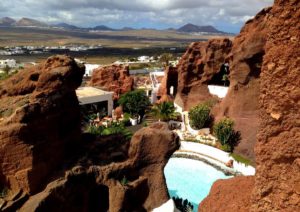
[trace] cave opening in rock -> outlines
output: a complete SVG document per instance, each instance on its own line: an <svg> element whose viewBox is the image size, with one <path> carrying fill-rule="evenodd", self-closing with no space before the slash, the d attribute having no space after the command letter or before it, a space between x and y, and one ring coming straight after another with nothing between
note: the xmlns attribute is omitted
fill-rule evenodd
<svg viewBox="0 0 300 212"><path fill-rule="evenodd" d="M228 62L226 62L221 65L219 72L216 73L209 82L208 84L211 85L224 86L229 87L230 83L229 76L230 73L229 66Z"/></svg>
<svg viewBox="0 0 300 212"><path fill-rule="evenodd" d="M261 71L262 64L263 60L263 57L265 53L264 51L253 55L252 57L246 60L246 62L250 68L249 78L250 77L259 78Z"/></svg>
<svg viewBox="0 0 300 212"><path fill-rule="evenodd" d="M103 185L99 185L95 187L89 192L89 210L87 211L94 211L103 212L107 212L109 209L109 190L107 186Z"/></svg>
<svg viewBox="0 0 300 212"><path fill-rule="evenodd" d="M172 75L171 73L167 82L167 94L173 96L175 96L177 92L178 82L178 73L174 71L173 70Z"/></svg>

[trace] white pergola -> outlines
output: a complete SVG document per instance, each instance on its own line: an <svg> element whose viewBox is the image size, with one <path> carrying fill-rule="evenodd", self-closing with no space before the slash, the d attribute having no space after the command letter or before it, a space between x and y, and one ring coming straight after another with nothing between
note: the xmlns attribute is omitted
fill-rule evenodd
<svg viewBox="0 0 300 212"><path fill-rule="evenodd" d="M93 87L80 87L76 90L76 94L79 101L80 105L95 104L102 102L107 102L107 108L108 114L106 114L110 116L112 115L113 105L113 94L115 93L106 91Z"/></svg>

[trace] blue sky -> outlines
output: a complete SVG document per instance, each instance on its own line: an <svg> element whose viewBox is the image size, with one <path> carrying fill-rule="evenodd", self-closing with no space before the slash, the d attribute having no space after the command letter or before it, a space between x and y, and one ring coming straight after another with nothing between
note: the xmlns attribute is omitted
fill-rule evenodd
<svg viewBox="0 0 300 212"><path fill-rule="evenodd" d="M263 8L273 4L273 0L2 0L0 3L0 17L8 16L17 19L24 17L36 19L49 23L57 23L64 22L84 27L89 27L99 25L105 25L116 28L120 28L125 26L139 28L145 27L162 29L172 27L177 28L187 23L199 25L212 25L223 31L232 32L238 32L245 21L252 17Z"/></svg>

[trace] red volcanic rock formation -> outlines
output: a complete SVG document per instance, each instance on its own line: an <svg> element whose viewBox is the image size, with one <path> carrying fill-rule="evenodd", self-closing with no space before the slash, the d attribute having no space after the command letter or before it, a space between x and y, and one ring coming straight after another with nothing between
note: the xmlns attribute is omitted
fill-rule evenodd
<svg viewBox="0 0 300 212"><path fill-rule="evenodd" d="M150 211L166 202L169 198L163 171L168 160L175 150L179 149L179 140L177 135L169 130L167 123L157 123L138 131L130 141L126 139L121 135L94 138L91 134L85 134L81 135L80 112L75 90L81 83L84 72L84 67L77 64L73 59L63 56L55 56L49 58L46 62L36 67L23 71L0 83L0 113L0 189L8 188L10 193L4 198L0 197L0 211L7 211L77 211Z"/></svg>
<svg viewBox="0 0 300 212"><path fill-rule="evenodd" d="M213 111L216 121L225 116L232 118L235 122L235 126L236 130L241 132L242 138L241 142L235 149L236 152L254 160L254 146L258 129L258 111L259 107L258 105L260 76L263 56L265 52L265 48L267 31L266 23L269 17L270 8L266 8L257 14L255 18L248 21L242 29L240 34L234 39L229 61L230 65L230 87L228 93L221 103L214 108Z"/></svg>
<svg viewBox="0 0 300 212"><path fill-rule="evenodd" d="M300 1L296 0L284 1L286 0L276 0L271 12L271 17L267 23L268 31L266 51L264 58L261 77L260 96L259 102L260 110L260 127L257 144L255 149L257 166L254 191L253 196L252 211L288 211L292 212L296 211L300 211L300 41Z"/></svg>
<svg viewBox="0 0 300 212"><path fill-rule="evenodd" d="M178 82L178 72L176 68L171 66L167 66L164 72L165 74L162 80L161 79L161 84L160 86L157 94L158 96L162 96L171 95L171 88L173 85L173 94L174 96L177 92Z"/></svg>
<svg viewBox="0 0 300 212"><path fill-rule="evenodd" d="M206 42L201 42L193 43L190 45L177 66L178 76L178 85L176 89L177 93L176 92L175 103L180 106L185 110L188 110L192 107L212 97L208 90L207 86L219 72L221 67L225 62L226 58L230 51L232 46L231 40L227 39L213 39ZM162 90L166 90L164 87Z"/></svg>
<svg viewBox="0 0 300 212"><path fill-rule="evenodd" d="M217 211L212 209L208 209L212 203L220 211L227 211L228 206L221 202L221 199L229 196L231 200L230 205L250 206L247 211L263 212L268 211L285 211L289 212L300 211L300 123L299 125L300 113L299 105L300 97L300 79L299 75L300 71L300 46L299 42L300 34L300 2L296 0L287 1L283 0L275 0L274 5L267 15L268 17L264 25L266 29L266 44L264 48L265 52L260 77L260 91L259 100L260 122L259 132L255 149L256 159L256 169L255 182L252 194L252 198L249 198L247 192L241 193L239 189L243 189L242 179L236 180L236 184L230 193L221 190L217 193L212 191L210 195L201 203L199 210L206 209L205 211ZM216 186L224 188L231 184L230 180L225 180ZM249 203L243 201L248 198Z"/></svg>
<svg viewBox="0 0 300 212"><path fill-rule="evenodd" d="M93 72L89 85L93 86L98 87L105 90L114 92L114 97L113 95L114 100L115 100L119 99L120 95L133 90L134 82L133 78L129 75L129 68L128 66L118 65L113 65L109 66L101 67L93 71Z"/></svg>
<svg viewBox="0 0 300 212"><path fill-rule="evenodd" d="M19 73L0 83L0 176L2 176L0 185L8 188L13 191L22 190L29 193L36 191L43 186L49 176L60 164L66 153L66 147L77 141L80 134L80 115L77 97L76 98L75 90L81 83L84 72L84 67L80 66L71 58L62 56L55 56L49 58L45 63L27 70L20 71Z"/></svg>
<svg viewBox="0 0 300 212"><path fill-rule="evenodd" d="M250 203L249 199L250 199L254 184L254 177L249 176L247 177L235 177L230 179L224 180L217 180L213 185L208 196L203 200L199 206L198 211L201 212L220 212L218 211L227 212L248 212L250 208Z"/></svg>
<svg viewBox="0 0 300 212"><path fill-rule="evenodd" d="M91 146L89 150L85 151L88 159L81 161L81 166L77 166L66 173L65 177L57 180L48 185L44 191L31 197L19 211L150 211L166 202L169 198L163 171L168 160L175 150L179 149L179 141L177 135L169 130L167 123L156 123L146 128L143 128L137 132L124 150L124 145L120 139L107 140L107 142L101 140L96 142L97 146ZM125 156L121 161L110 163L111 157L116 153L115 151L123 152ZM107 153L110 149L114 149L112 153L106 159L98 160L93 159L92 155L102 155ZM89 160L94 160L91 165Z"/></svg>

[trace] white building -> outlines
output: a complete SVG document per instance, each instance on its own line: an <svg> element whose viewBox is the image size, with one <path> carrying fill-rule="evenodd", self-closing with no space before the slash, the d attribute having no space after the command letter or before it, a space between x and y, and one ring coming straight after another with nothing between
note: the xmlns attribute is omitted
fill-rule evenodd
<svg viewBox="0 0 300 212"><path fill-rule="evenodd" d="M111 116L112 115L113 105L113 92L110 92L104 91L100 89L92 87L81 87L76 90L76 94L79 101L79 104L84 107L88 110L92 110L96 113L101 112L103 112L104 109L107 115Z"/></svg>
<svg viewBox="0 0 300 212"><path fill-rule="evenodd" d="M139 58L138 56L138 61L141 62L150 62L150 57L148 56L140 56Z"/></svg>
<svg viewBox="0 0 300 212"><path fill-rule="evenodd" d="M85 76L92 76L92 74L94 70L100 67L100 65L98 64L85 64Z"/></svg>
<svg viewBox="0 0 300 212"><path fill-rule="evenodd" d="M11 68L15 68L17 65L16 60L12 59L8 59L4 60L0 60L0 68L3 68L7 66Z"/></svg>

